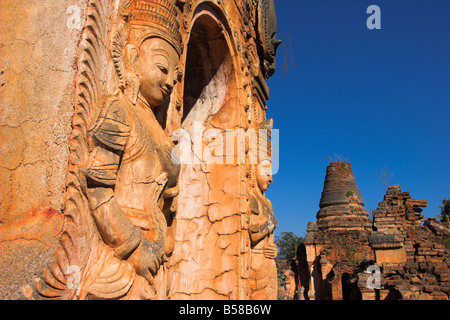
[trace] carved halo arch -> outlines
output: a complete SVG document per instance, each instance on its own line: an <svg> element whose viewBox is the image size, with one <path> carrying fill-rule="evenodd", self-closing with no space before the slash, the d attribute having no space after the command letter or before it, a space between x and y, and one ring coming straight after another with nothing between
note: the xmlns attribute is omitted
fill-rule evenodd
<svg viewBox="0 0 450 320"><path fill-rule="evenodd" d="M223 34L229 46L230 54L234 57L236 56L237 48L239 47L238 40L233 35L232 29L227 18L227 12L222 8L222 4L219 0L220 6L214 1L207 0L205 1L199 1L194 9L193 8L192 14L188 28L188 38L185 42L185 50L189 42L191 34L191 31L198 19L205 15L206 15L213 19L217 24L221 30L225 31Z"/></svg>
<svg viewBox="0 0 450 320"><path fill-rule="evenodd" d="M228 5L227 1L214 0L200 1L187 0L184 5L181 20L184 49L180 62L184 74L179 86L178 96L182 102L179 109L180 117L179 126L188 131L193 129L191 121L202 121L205 128L211 127L223 131L235 128L245 128L247 124L247 106L252 103L249 98L251 94L251 80L249 74L245 69L245 61L243 56L238 22L230 18L233 14L234 7ZM207 193L188 193L190 180L194 175L196 180L206 184L210 181L224 181L226 175L222 175L223 167L204 164L207 170L195 170L195 164L188 164L183 166L180 175L180 195L179 210L177 217L179 225L190 226L192 208L198 201L198 197L204 197L206 201L223 196L224 192L209 188ZM232 175L238 188L233 190L234 194L230 198L239 200L227 205L234 207L231 211L244 213L245 203L243 196L246 170L242 165L226 167L228 175ZM185 234L179 234L178 240L181 245L176 246L175 253L176 257L174 265L178 265L176 259L186 260L185 256L197 248L202 248L202 242L193 244L194 248L183 248ZM230 209L217 202L216 209L225 217L233 219L235 225L242 225L242 220L246 217L234 215L228 216ZM233 292L231 296L243 298L244 289L235 291L235 284L229 283L223 285ZM175 279L176 286L172 288L175 295L185 290L182 280ZM242 264L240 250L236 253L239 257L235 269L241 279ZM197 270L198 266L196 261L187 259L184 263L193 270ZM243 242L237 238L241 236L239 232L227 241ZM224 110L224 116L214 116ZM239 288L243 287L243 280L239 280ZM206 234L203 228L199 234ZM204 249L199 255L206 254ZM221 248L210 248L215 251Z"/></svg>
<svg viewBox="0 0 450 320"><path fill-rule="evenodd" d="M184 98L186 83L186 69L188 61L189 47L193 36L193 32L198 24L208 20L214 23L221 32L221 35L226 44L229 56L229 66L232 70L227 75L229 78L228 86L232 86L237 89L245 87L242 82L245 81L244 77L240 77L240 71L242 71L244 62L241 57L242 46L240 44L237 30L230 25L230 20L227 16L227 11L223 8L224 4L221 0L215 1L208 0L206 1L198 1L193 6L192 1L187 1L185 11L185 16L182 20L182 31L184 48L180 63L182 65L184 73L183 78L180 84L180 96ZM247 93L242 90L236 90L236 95L240 97L239 101L247 101ZM181 117L183 120L183 110L181 110ZM183 102L183 109L185 107Z"/></svg>

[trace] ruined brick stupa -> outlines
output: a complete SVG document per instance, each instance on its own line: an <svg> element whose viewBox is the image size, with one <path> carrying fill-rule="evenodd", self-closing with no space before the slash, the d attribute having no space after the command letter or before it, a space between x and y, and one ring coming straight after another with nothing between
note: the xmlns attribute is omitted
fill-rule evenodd
<svg viewBox="0 0 450 320"><path fill-rule="evenodd" d="M361 230L370 225L367 211L364 207L364 203L356 182L352 169L351 164L347 162L333 162L327 167L323 191L319 205L320 209L317 214L317 224L319 229L324 230Z"/></svg>
<svg viewBox="0 0 450 320"><path fill-rule="evenodd" d="M328 166L322 195L316 221L309 222L304 243L297 250L295 277L295 283L296 293L293 298L316 300L446 300L450 299L450 250L449 245L450 231L449 224L432 218L425 220L421 210L428 205L426 200L412 199L409 192L403 192L400 186L389 186L383 200L373 212L373 221L370 221L349 162L335 162ZM370 270L377 272L377 283Z"/></svg>

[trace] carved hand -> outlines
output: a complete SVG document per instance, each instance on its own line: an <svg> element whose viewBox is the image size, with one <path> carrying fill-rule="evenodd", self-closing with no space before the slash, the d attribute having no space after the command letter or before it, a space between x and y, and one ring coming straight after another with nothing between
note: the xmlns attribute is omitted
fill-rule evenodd
<svg viewBox="0 0 450 320"><path fill-rule="evenodd" d="M267 223L268 232L269 234L273 232L275 230L276 226L272 220L268 220L270 221Z"/></svg>
<svg viewBox="0 0 450 320"><path fill-rule="evenodd" d="M265 252L265 257L269 259L274 259L276 258L278 254L278 250L276 245L274 244L268 244L266 248L265 249L264 254Z"/></svg>
<svg viewBox="0 0 450 320"><path fill-rule="evenodd" d="M139 246L129 258L128 261L132 264L135 269L137 274L145 278L154 290L157 291L155 277L160 267L161 263L161 258L154 254L153 251L154 243L149 240L144 238Z"/></svg>

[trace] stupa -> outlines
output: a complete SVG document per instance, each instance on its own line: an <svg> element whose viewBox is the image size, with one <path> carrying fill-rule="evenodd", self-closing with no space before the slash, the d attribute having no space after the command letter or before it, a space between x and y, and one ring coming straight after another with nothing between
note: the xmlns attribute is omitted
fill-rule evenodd
<svg viewBox="0 0 450 320"><path fill-rule="evenodd" d="M320 209L317 214L317 225L320 230L363 230L370 227L370 223L367 210L364 207L364 203L356 182L350 162L333 162L327 167L323 191L319 205Z"/></svg>

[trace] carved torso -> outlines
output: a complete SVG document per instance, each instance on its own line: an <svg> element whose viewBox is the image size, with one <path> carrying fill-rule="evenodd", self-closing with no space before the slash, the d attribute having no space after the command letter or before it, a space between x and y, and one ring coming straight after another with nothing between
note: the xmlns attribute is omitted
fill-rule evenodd
<svg viewBox="0 0 450 320"><path fill-rule="evenodd" d="M154 199L154 195L145 196L151 188L152 184L157 183L156 179L161 173L165 172L168 176L167 189L176 186L179 173L179 167L171 161L171 153L173 146L170 142L167 136L156 119L152 111L138 101L137 105L133 108L127 107L130 131L128 140L123 155L117 177L116 194L118 202L125 205L130 195L139 194L140 196L131 204L133 208L145 210L148 206L149 197Z"/></svg>
<svg viewBox="0 0 450 320"><path fill-rule="evenodd" d="M136 226L141 228L145 237L152 241L163 240L166 224L165 218L158 208L164 190L176 187L180 168L170 159L173 146L152 112L144 102L138 100L136 105L132 105L126 98L113 97L108 99L95 127L92 131L92 137L106 148L113 150L121 155L120 163L109 163L106 158L101 168L92 168L91 175L102 175L102 182L110 180L110 185L114 185L114 196L128 219ZM159 247L164 246L162 242Z"/></svg>
<svg viewBox="0 0 450 320"><path fill-rule="evenodd" d="M268 231L269 225L277 225L277 221L274 215L273 209L270 200L266 198L259 193L253 191L252 196L250 200L250 209L252 214L251 223L253 227L255 233L260 235L255 237L256 241L252 241L253 243L253 253L259 253L264 254L265 248L273 244L273 232Z"/></svg>
<svg viewBox="0 0 450 320"><path fill-rule="evenodd" d="M252 244L249 286L251 291L250 299L255 300L275 300L277 297L277 273L275 261L276 253L276 247L273 242L274 238L273 230L270 230L270 226L276 226L277 222L273 212L272 206L270 201L258 192L253 191L250 200L250 210L251 214L250 223L250 235Z"/></svg>

